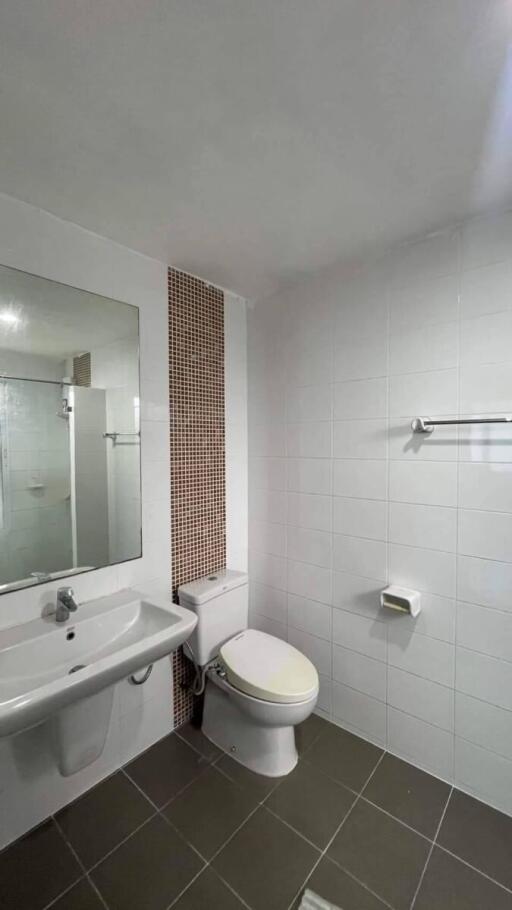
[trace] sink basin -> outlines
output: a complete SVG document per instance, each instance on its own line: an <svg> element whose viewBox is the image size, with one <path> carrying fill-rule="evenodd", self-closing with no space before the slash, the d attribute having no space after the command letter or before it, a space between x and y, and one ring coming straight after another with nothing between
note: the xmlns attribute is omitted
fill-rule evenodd
<svg viewBox="0 0 512 910"><path fill-rule="evenodd" d="M54 617L43 618L0 632L0 736L10 735L36 725L67 706L96 693L129 676L176 649L189 637L197 622L196 614L171 603L164 597L150 598L131 590L124 591L81 605L65 624L57 624Z"/></svg>

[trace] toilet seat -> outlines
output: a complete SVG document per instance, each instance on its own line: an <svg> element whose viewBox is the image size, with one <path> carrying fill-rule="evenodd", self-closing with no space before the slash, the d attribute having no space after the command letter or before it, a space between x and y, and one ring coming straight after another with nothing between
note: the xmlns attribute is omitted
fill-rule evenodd
<svg viewBox="0 0 512 910"><path fill-rule="evenodd" d="M319 684L317 671L309 659L290 644L266 633L251 629L247 629L238 634L223 645L220 650L220 657L225 666L228 682L243 693L265 701L283 704L294 704L315 697L318 693Z"/></svg>

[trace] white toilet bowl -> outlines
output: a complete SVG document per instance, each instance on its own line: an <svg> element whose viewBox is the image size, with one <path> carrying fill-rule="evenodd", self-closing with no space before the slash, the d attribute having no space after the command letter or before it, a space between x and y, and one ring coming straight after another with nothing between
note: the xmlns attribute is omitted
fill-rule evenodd
<svg viewBox="0 0 512 910"><path fill-rule="evenodd" d="M296 686L293 693L293 677L288 673L286 691L283 695L283 685L276 684L275 698L287 697L287 701L270 700L269 676L283 680L283 665L271 664L276 655L269 654L262 676L265 697L261 697L262 688L257 694L251 694L234 685L229 678L230 670L221 660L207 672L202 728L204 735L220 748L254 772L271 777L285 776L294 768L298 761L294 728L305 720L313 711L318 697L318 677L312 664L292 646L264 633L247 630L243 636L251 644L257 635L261 645L272 652L278 651L282 660L287 658L300 663L308 678L308 690L305 694L303 685ZM237 680L238 684L256 691L254 667L250 682Z"/></svg>
<svg viewBox="0 0 512 910"><path fill-rule="evenodd" d="M288 774L297 763L294 728L311 714L318 698L319 684L317 671L309 659L290 644L263 632L247 628L248 585L245 573L226 570L179 587L180 604L198 613L198 625L185 647L186 652L206 677L202 730L205 736L247 768L266 776L276 777Z"/></svg>

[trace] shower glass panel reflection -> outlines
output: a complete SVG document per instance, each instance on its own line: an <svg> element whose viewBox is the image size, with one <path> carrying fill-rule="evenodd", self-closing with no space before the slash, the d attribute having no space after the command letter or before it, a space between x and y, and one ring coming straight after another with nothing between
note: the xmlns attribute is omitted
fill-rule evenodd
<svg viewBox="0 0 512 910"><path fill-rule="evenodd" d="M63 412L63 386L59 383L14 379L0 379L0 412L2 500L0 531L0 585L43 574L73 567L73 555L71 525L71 498L69 420Z"/></svg>

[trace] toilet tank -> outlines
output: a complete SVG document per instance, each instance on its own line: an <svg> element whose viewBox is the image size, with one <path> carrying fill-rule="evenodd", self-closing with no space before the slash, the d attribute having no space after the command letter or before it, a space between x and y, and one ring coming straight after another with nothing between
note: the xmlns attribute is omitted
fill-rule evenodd
<svg viewBox="0 0 512 910"><path fill-rule="evenodd" d="M193 633L184 646L184 650L198 666L203 666L218 655L221 645L248 626L248 579L247 574L230 570L222 570L178 587L179 604L197 614L198 622Z"/></svg>

